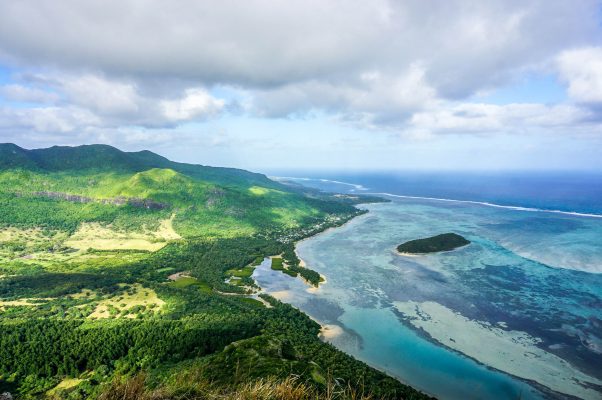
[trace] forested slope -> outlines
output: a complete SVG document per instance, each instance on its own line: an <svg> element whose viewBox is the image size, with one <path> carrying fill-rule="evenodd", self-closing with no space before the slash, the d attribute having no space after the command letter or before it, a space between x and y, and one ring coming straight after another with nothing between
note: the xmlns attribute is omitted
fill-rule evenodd
<svg viewBox="0 0 602 400"><path fill-rule="evenodd" d="M11 144L0 145L0 361L0 389L22 398L54 397L59 398L204 398L201 392L233 393L266 378L273 384L300 387L314 395L332 393L335 385L343 399L361 391L385 398L422 398L421 394L372 369L317 339L318 325L296 309L265 296L260 300L249 273L266 256L282 255L289 274L302 276L310 284L319 285L319 274L301 267L294 251L294 241L339 224L361 213L352 205L361 199L332 196L282 185L262 175L239 170L175 163L148 151L128 153L103 145L26 150ZM131 384L139 385L134 397L121 393ZM173 378L180 376L194 377L184 381Z"/></svg>

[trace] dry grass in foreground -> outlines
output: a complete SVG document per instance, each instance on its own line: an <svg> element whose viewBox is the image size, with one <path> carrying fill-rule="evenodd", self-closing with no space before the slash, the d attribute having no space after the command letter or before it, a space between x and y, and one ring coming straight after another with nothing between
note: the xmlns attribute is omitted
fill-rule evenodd
<svg viewBox="0 0 602 400"><path fill-rule="evenodd" d="M191 382L178 382L172 387L168 388L148 389L146 385L146 377L143 373L126 380L116 379L106 388L99 398L101 400L318 400L373 400L373 396L360 393L349 387L342 387L332 380L323 390L318 390L311 386L301 382L294 375L281 380L273 378L264 379L226 388L214 385L202 379Z"/></svg>

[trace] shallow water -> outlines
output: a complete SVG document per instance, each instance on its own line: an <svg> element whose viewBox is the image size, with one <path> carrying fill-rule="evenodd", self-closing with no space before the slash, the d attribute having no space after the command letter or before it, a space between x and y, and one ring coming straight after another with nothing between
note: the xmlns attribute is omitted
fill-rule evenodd
<svg viewBox="0 0 602 400"><path fill-rule="evenodd" d="M297 244L298 255L312 268L325 275L329 281L317 291L309 291L304 283L263 266L256 270L255 278L265 290L298 307L323 324L334 324L344 328L343 334L329 339L335 346L394 376L442 399L491 399L561 397L558 392L589 399L601 399L602 359L602 274L583 272L600 270L602 259L602 219L525 212L472 205L397 198L393 203L366 205L370 212L339 228L330 230ZM461 234L473 242L469 246L452 252L405 258L393 252L396 246L404 241L450 231ZM525 380L536 380L540 385L529 385ZM482 364L494 364L496 371Z"/></svg>

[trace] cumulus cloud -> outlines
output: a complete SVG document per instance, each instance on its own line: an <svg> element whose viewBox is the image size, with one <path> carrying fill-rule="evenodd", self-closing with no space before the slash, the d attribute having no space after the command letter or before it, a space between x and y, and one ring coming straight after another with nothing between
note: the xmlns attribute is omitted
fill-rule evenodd
<svg viewBox="0 0 602 400"><path fill-rule="evenodd" d="M7 56L26 61L64 66L97 68L115 73L189 77L206 83L224 83L263 87L300 82L318 77L353 76L378 67L383 73L403 69L416 60L424 59L428 65L430 78L443 92L460 93L502 78L508 71L542 59L567 46L587 39L598 26L596 15L597 2L505 1L501 0L478 3L455 0L427 2L417 0L401 2L382 0L370 1L314 0L298 3L268 0L208 2L182 1L175 5L161 1L112 0L82 1L24 0L0 4L0 47Z"/></svg>
<svg viewBox="0 0 602 400"><path fill-rule="evenodd" d="M143 100L138 93L134 84L126 82L113 81L89 74L79 76L67 75L62 75L49 80L64 93L68 101L79 106L87 108L102 115L131 115L140 112L140 104Z"/></svg>
<svg viewBox="0 0 602 400"><path fill-rule="evenodd" d="M163 100L160 104L164 116L171 121L186 121L200 117L209 115L213 115L219 112L225 106L225 101L215 99L205 91L200 89L187 89L184 98L173 100Z"/></svg>
<svg viewBox="0 0 602 400"><path fill-rule="evenodd" d="M174 127L181 123L193 121L201 121L219 114L224 107L225 101L212 97L204 88L192 88L168 97L154 96L142 93L133 82L109 79L100 75L86 74L85 75L58 73L45 75L41 74L25 76L23 84L11 84L0 87L0 96L10 100L44 103L31 107L15 107L5 106L0 108L0 114L3 120L0 124L0 129L32 130L37 132L60 133L83 131L92 128L97 129L116 128L126 126L137 126L147 128L163 128Z"/></svg>
<svg viewBox="0 0 602 400"><path fill-rule="evenodd" d="M0 94L16 101L30 101L48 104L28 111L5 111L8 116L25 113L53 115L61 132L80 121L101 128L131 126L160 129L209 118L237 108L236 101L216 98L211 90L227 86L243 112L266 117L301 117L324 112L340 121L367 128L476 132L508 128L509 121L546 125L551 121L539 113L551 112L580 124L590 110L580 110L577 106L511 105L500 108L493 105L467 105L466 100L474 93L508 84L526 72L549 68L555 59L571 96L577 102L600 102L600 49L586 47L600 37L599 0L573 2L537 0L516 1L404 0L310 0L302 2L263 0L209 2L186 0L176 2L127 0L25 0L0 2L0 61L18 69L35 70L35 79L5 87ZM39 71L56 71L45 75Z"/></svg>
<svg viewBox="0 0 602 400"><path fill-rule="evenodd" d="M293 84L269 90L255 91L254 111L264 116L277 117L324 110L334 113L343 114L349 119L355 119L368 115L375 119L386 120L384 119L398 120L403 119L415 111L419 110L435 100L437 96L436 90L425 81L425 69L418 63L413 63L409 67L395 75L385 75L376 70L363 73L358 78L351 86L338 82L326 82L314 80L298 84Z"/></svg>
<svg viewBox="0 0 602 400"><path fill-rule="evenodd" d="M590 112L575 106L567 105L561 105L549 106L541 104L517 104L499 105L476 103L463 103L459 104L441 104L435 108L414 114L410 119L408 131L416 135L438 133L469 134L473 133L482 134L494 132L499 133L525 133L544 130L551 131L564 130L582 125L590 116ZM598 133L602 131L601 127L597 127Z"/></svg>
<svg viewBox="0 0 602 400"><path fill-rule="evenodd" d="M20 131L28 133L34 132L56 134L61 135L81 131L101 125L101 120L95 115L84 109L73 107L51 107L17 108L0 108L0 132L5 131L12 133Z"/></svg>
<svg viewBox="0 0 602 400"><path fill-rule="evenodd" d="M59 100L59 96L55 93L42 90L18 84L9 84L0 86L0 96L12 101L20 102L43 103L52 103Z"/></svg>
<svg viewBox="0 0 602 400"><path fill-rule="evenodd" d="M558 64L562 77L568 84L568 93L575 101L586 103L602 103L602 47L587 47L563 52L558 59Z"/></svg>

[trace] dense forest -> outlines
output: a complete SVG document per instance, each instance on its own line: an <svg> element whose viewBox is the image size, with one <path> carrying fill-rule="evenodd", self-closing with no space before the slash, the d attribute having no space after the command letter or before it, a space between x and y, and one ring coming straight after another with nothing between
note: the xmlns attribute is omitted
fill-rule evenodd
<svg viewBox="0 0 602 400"><path fill-rule="evenodd" d="M381 199L368 197L336 196L275 182L264 176L240 170L175 163L150 152L127 153L108 146L56 147L34 151L9 144L0 145L0 368L0 393L9 392L15 398L117 399L270 398L396 398L419 399L426 396L318 340L319 325L296 309L261 293L251 277L254 267L266 257L275 256L275 265L294 279L304 278L308 285L320 285L320 274L302 266L294 251L294 242L332 226L337 226L363 212L353 205Z"/></svg>
<svg viewBox="0 0 602 400"><path fill-rule="evenodd" d="M450 251L463 246L470 244L470 241L459 235L454 233L445 233L426 238L412 240L399 245L396 250L401 253L416 254L423 254L446 251Z"/></svg>

